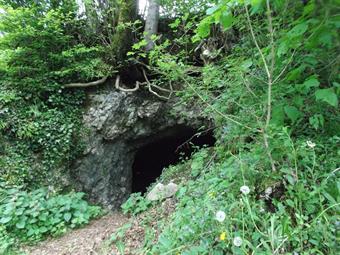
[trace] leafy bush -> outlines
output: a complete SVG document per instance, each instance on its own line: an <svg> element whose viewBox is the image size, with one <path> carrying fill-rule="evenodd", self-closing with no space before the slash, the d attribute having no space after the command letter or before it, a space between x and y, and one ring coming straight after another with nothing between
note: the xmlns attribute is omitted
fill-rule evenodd
<svg viewBox="0 0 340 255"><path fill-rule="evenodd" d="M63 233L69 228L75 228L89 222L89 220L100 215L101 209L96 206L90 206L83 198L84 194L72 192L64 195L53 194L46 189L40 189L28 192L15 187L9 187L2 184L0 191L0 214L1 232L0 236L3 238L7 236L9 240L17 239L21 241L34 241L39 240L49 235L58 235Z"/></svg>
<svg viewBox="0 0 340 255"><path fill-rule="evenodd" d="M134 193L132 194L131 194L127 201L123 204L122 205L121 207L124 214L130 214L134 215L138 214L147 210L151 204L151 201L148 200L139 193Z"/></svg>
<svg viewBox="0 0 340 255"><path fill-rule="evenodd" d="M85 95L82 90L67 90L63 88L65 84L78 81L83 82L101 77L107 74L110 68L102 61L103 50L100 45L87 41L88 34L82 20L77 18L77 6L76 1L57 1L52 4L43 0L38 6L32 2L22 3L6 2L0 1L1 6L0 19L0 122L0 177L13 184L23 185L27 188L34 189L42 185L49 185L57 183L63 186L61 175L67 178L70 162L82 149L80 142L83 130L81 126L81 107L84 101ZM80 40L79 33L83 34Z"/></svg>

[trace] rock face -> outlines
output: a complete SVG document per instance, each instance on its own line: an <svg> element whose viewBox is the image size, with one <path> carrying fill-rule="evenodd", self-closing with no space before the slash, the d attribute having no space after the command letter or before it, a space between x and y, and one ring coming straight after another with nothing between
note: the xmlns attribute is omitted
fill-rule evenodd
<svg viewBox="0 0 340 255"><path fill-rule="evenodd" d="M88 108L84 115L84 123L88 130L88 132L85 142L86 147L82 157L76 160L71 174L73 181L78 189L88 193L91 200L101 204L111 209L118 208L123 201L128 197L131 192L132 176L132 166L136 151L143 146L158 139L168 136L174 135L182 129L186 127L199 128L202 124L208 122L197 116L199 111L193 107L184 108L180 106L175 106L176 102L172 101L165 102L153 97L148 93L140 91L134 92L125 92L108 90L100 93L90 93L88 101ZM186 112L186 118L182 117L178 114L173 114L173 112Z"/></svg>

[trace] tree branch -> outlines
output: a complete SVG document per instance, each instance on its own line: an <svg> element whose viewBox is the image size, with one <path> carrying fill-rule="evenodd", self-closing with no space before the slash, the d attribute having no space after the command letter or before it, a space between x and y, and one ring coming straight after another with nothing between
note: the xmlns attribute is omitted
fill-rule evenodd
<svg viewBox="0 0 340 255"><path fill-rule="evenodd" d="M62 86L65 88L83 88L95 86L102 84L107 80L108 76L106 76L101 79L96 81L85 83L70 83Z"/></svg>
<svg viewBox="0 0 340 255"><path fill-rule="evenodd" d="M272 94L273 76L275 64L275 58L274 37L274 33L271 13L270 4L269 0L266 0L267 13L268 25L268 29L270 34L271 58L271 64L270 67L259 45L254 32L249 13L248 8L246 3L244 3L246 14L246 16L252 38L255 45L259 53L261 58L264 65L265 71L267 75L267 95L266 118L264 127L262 129L264 144L267 154L271 164L272 171L274 172L276 171L276 167L270 150L268 132L271 117L272 105Z"/></svg>
<svg viewBox="0 0 340 255"><path fill-rule="evenodd" d="M153 94L162 99L169 100L171 98L173 91L168 91L169 93L168 97L164 96L161 95L156 92L152 89L152 86L156 86L157 87L161 90L166 91L166 89L160 88L160 87L156 85L152 85L148 79L146 73L144 69L142 69L144 78L145 78L147 87L148 87L149 92Z"/></svg>

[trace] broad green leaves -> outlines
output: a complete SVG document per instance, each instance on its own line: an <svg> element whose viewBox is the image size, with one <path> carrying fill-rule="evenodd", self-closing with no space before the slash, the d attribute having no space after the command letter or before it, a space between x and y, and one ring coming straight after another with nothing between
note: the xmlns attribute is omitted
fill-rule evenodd
<svg viewBox="0 0 340 255"><path fill-rule="evenodd" d="M64 195L51 195L44 189L35 190L31 192L27 192L16 188L12 188L7 190L14 190L15 193L9 192L0 185L0 223L11 235L21 240L38 240L44 237L48 234L53 235L59 234L63 232L68 228L73 228L87 222L92 218L100 215L100 208L88 205L87 202L82 199L83 193L71 193ZM2 230L0 228L0 238Z"/></svg>
<svg viewBox="0 0 340 255"><path fill-rule="evenodd" d="M248 59L244 61L241 63L241 68L245 71L246 71L253 65L253 61L250 59Z"/></svg>
<svg viewBox="0 0 340 255"><path fill-rule="evenodd" d="M295 122L301 117L302 113L294 106L286 106L285 105L284 110L288 118L293 122Z"/></svg>
<svg viewBox="0 0 340 255"><path fill-rule="evenodd" d="M207 17L200 22L197 28L195 38L194 36L193 41L199 41L201 39L206 37L210 35L210 27L212 23L213 25L213 18L209 16L210 17Z"/></svg>
<svg viewBox="0 0 340 255"><path fill-rule="evenodd" d="M136 215L148 209L151 204L151 201L145 198L140 194L142 193L132 193L129 198L126 202L121 205L121 208L124 214L127 214Z"/></svg>
<svg viewBox="0 0 340 255"><path fill-rule="evenodd" d="M323 115L319 114L317 114L313 115L313 116L309 118L309 122L313 128L317 130L323 127L324 127L324 123L325 121Z"/></svg>
<svg viewBox="0 0 340 255"><path fill-rule="evenodd" d="M196 35L193 37L193 41L195 42L200 40L209 36L210 34L211 25L216 24L220 24L223 29L226 30L230 28L233 24L235 22L235 18L232 13L232 9L233 3L236 1L224 0L226 1L221 1L219 4L214 6L206 10L207 17L201 20L197 27L196 31Z"/></svg>
<svg viewBox="0 0 340 255"><path fill-rule="evenodd" d="M235 19L232 14L227 12L223 12L220 17L219 22L222 26L225 30L226 29L230 28L233 24L233 23L235 20Z"/></svg>
<svg viewBox="0 0 340 255"><path fill-rule="evenodd" d="M308 29L308 25L305 21L304 23L301 23L292 28L288 33L291 37L295 37L303 35L307 30Z"/></svg>
<svg viewBox="0 0 340 255"><path fill-rule="evenodd" d="M250 3L252 7L252 13L257 13L259 10L264 1L265 0L250 0Z"/></svg>
<svg viewBox="0 0 340 255"><path fill-rule="evenodd" d="M316 100L325 102L334 107L337 107L338 105L338 98L336 94L335 93L333 88L327 88L325 89L320 89L315 92L315 94Z"/></svg>
<svg viewBox="0 0 340 255"><path fill-rule="evenodd" d="M303 84L304 87L308 90L312 88L316 88L319 87L320 83L313 75L312 77L306 80Z"/></svg>

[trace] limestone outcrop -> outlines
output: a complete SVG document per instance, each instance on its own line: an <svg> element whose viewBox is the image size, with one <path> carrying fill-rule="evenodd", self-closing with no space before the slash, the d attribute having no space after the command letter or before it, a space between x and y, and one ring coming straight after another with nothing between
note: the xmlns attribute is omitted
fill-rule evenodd
<svg viewBox="0 0 340 255"><path fill-rule="evenodd" d="M105 90L101 92L93 92L89 93L88 98L87 109L84 114L84 124L87 130L87 134L84 140L85 145L85 149L82 156L75 161L71 176L76 187L88 194L90 199L111 209L118 208L123 201L128 197L131 192L132 174L132 166L135 154L138 149L147 144L162 138L175 135L183 129L190 127L196 129L209 122L199 116L199 109L191 106L187 107L181 106L176 100L162 101L146 92L141 91L131 92L126 92L111 90Z"/></svg>

